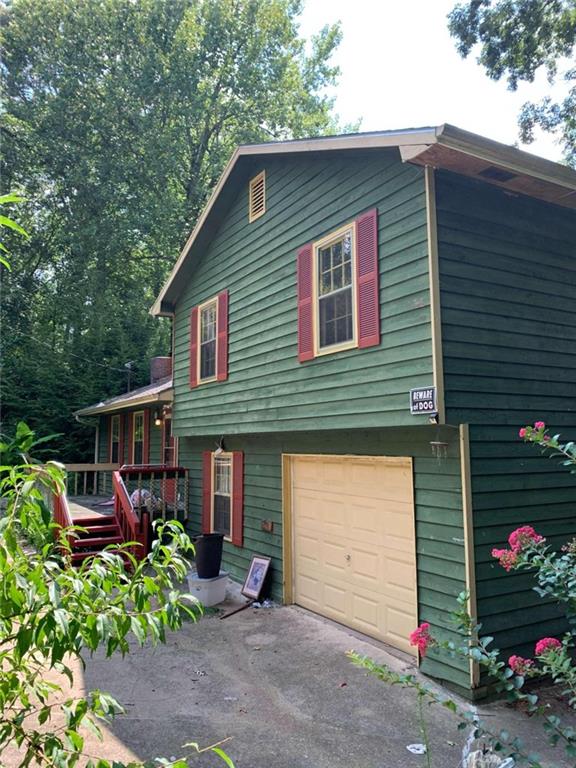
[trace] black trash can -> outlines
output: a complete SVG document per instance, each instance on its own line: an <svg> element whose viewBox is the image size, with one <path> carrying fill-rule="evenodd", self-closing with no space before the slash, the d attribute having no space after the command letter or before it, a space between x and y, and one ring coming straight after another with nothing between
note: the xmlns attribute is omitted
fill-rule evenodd
<svg viewBox="0 0 576 768"><path fill-rule="evenodd" d="M219 576L222 557L223 543L224 535L219 533L209 533L207 534L202 534L193 540L195 548L195 560L198 577L207 579Z"/></svg>

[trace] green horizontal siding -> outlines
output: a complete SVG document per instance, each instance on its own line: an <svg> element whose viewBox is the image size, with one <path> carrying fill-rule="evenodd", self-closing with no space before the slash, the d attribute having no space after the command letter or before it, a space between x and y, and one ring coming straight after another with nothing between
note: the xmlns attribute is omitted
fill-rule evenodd
<svg viewBox="0 0 576 768"><path fill-rule="evenodd" d="M242 582L253 554L272 556L272 594L277 601L282 599L283 570L282 551L282 453L381 455L413 456L414 474L417 550L419 620L429 621L440 635L456 640L450 620L450 613L456 606L456 597L465 587L464 551L458 439L456 430L427 427L414 428L356 431L265 435L241 435L226 437L226 450L244 450L244 545L241 549L225 542L224 564L234 579ZM190 468L191 534L200 532L202 493L202 450L213 450L219 435L180 439L180 462ZM470 686L467 666L460 660L447 659L441 662L432 654L424 661L423 670L464 688ZM440 460L433 458L430 443L433 439L449 441L448 457ZM260 527L263 520L272 520L274 527L273 534L263 532Z"/></svg>
<svg viewBox="0 0 576 768"><path fill-rule="evenodd" d="M395 149L367 156L277 159L266 159L267 209L264 217L248 224L247 178L204 253L199 256L191 279L177 305L175 319L175 396L174 429L177 436L222 433L268 432L415 424L406 407L410 388L432 382L432 364L425 199L422 169L402 164ZM345 351L300 364L297 355L296 255L298 248L355 219L361 212L376 206L379 212L379 253L382 344L377 348ZM225 289L229 290L229 380L189 389L190 308Z"/></svg>
<svg viewBox="0 0 576 768"><path fill-rule="evenodd" d="M490 555L493 547L506 547L509 533L519 525L530 524L557 547L576 534L574 503L576 499L576 478L517 438L519 426L541 419L573 440L576 436L576 344L576 263L573 252L576 241L576 213L524 197L508 195L489 185L440 172L437 176L437 196L442 326L447 418L451 423L469 423L478 611L485 635L493 635L505 658L513 651L532 656L536 639L564 631L565 626L558 607L542 601L532 589L534 582L530 574L507 574Z"/></svg>

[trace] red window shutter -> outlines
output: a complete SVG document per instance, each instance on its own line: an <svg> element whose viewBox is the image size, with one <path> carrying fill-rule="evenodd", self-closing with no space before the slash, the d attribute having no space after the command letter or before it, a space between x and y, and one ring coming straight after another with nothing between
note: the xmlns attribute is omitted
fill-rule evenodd
<svg viewBox="0 0 576 768"><path fill-rule="evenodd" d="M377 223L377 208L362 215L356 220L357 252L356 266L357 272L357 309L358 331L358 347L363 348L378 345L380 341L378 258Z"/></svg>
<svg viewBox="0 0 576 768"><path fill-rule="evenodd" d="M118 458L118 462L121 467L124 463L124 455L125 433L125 416L122 414L120 414L119 421L119 439Z"/></svg>
<svg viewBox="0 0 576 768"><path fill-rule="evenodd" d="M298 357L300 362L304 362L314 358L313 327L313 287L312 244L307 244L299 250L297 258L297 284L298 306Z"/></svg>
<svg viewBox="0 0 576 768"><path fill-rule="evenodd" d="M235 546L243 547L243 511L244 501L243 497L244 475L244 461L243 452L237 451L233 451L232 456L232 542Z"/></svg>
<svg viewBox="0 0 576 768"><path fill-rule="evenodd" d="M109 415L108 418L108 460L111 464L112 460L112 442L113 432L112 428L113 420L113 416Z"/></svg>
<svg viewBox="0 0 576 768"><path fill-rule="evenodd" d="M212 455L210 451L203 451L203 458L202 496L202 510L201 527L202 533L209 533L211 530L211 508L212 486Z"/></svg>
<svg viewBox="0 0 576 768"><path fill-rule="evenodd" d="M134 414L129 412L127 416L128 424L128 428L127 432L128 436L128 446L127 463L132 465L134 460L133 431L133 424Z"/></svg>
<svg viewBox="0 0 576 768"><path fill-rule="evenodd" d="M190 350L189 373L189 383L191 388L198 386L198 307L194 307L191 312L190 319Z"/></svg>
<svg viewBox="0 0 576 768"><path fill-rule="evenodd" d="M216 364L217 380L222 381L226 380L228 376L228 291L223 291L218 295L217 312L217 325L218 329L217 348L217 359Z"/></svg>
<svg viewBox="0 0 576 768"><path fill-rule="evenodd" d="M143 450L142 463L145 465L150 463L150 410L146 409L144 412L144 419L143 428L144 432L143 441Z"/></svg>

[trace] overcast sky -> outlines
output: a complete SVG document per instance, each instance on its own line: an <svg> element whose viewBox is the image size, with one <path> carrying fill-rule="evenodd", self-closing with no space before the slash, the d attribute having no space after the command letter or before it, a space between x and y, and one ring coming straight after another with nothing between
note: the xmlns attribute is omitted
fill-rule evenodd
<svg viewBox="0 0 576 768"><path fill-rule="evenodd" d="M510 92L504 81L494 82L488 78L472 56L465 60L461 59L448 32L446 17L457 0L307 0L301 26L301 33L308 38L325 24L341 20L344 38L334 60L342 68L335 108L343 124L361 118L361 129L365 131L438 125L448 122L460 127L509 144L518 142L517 115L522 104L529 100L538 100L551 90L543 75L533 84L522 85L516 92ZM521 148L554 160L560 160L561 152L550 137L540 135L533 144Z"/></svg>

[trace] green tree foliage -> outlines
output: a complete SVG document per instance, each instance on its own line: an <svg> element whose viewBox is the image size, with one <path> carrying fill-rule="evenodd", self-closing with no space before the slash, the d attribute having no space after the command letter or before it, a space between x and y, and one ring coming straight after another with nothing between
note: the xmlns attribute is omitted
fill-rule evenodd
<svg viewBox="0 0 576 768"><path fill-rule="evenodd" d="M123 710L121 704L104 691L92 691L80 696L72 687L75 667L99 648L107 656L130 653L130 638L139 643L164 643L167 631L179 629L186 616L196 620L201 610L194 597L180 592L176 584L185 578L189 565L183 554L193 549L189 539L178 522L167 522L157 528L158 537L146 559L137 563L128 545L113 545L75 569L70 565L69 537L74 535L75 528L58 530L53 523L45 499L65 488L62 467L54 462L36 463L29 454L48 438L37 439L24 422L19 424L14 438L0 441L0 500L4 511L0 521L0 663L2 674L0 689L0 764L21 767L36 765L48 768L71 768L80 764L92 768L122 768L124 764L84 755L86 733L102 736L101 724ZM218 746L208 747L227 766L233 763ZM172 768L187 768L185 757L161 763ZM204 751L194 744L184 745L188 753ZM35 551L28 546L24 537L37 543ZM138 768L141 763L131 763L129 768Z"/></svg>
<svg viewBox="0 0 576 768"><path fill-rule="evenodd" d="M3 52L2 183L29 199L22 222L31 235L28 243L11 246L14 262L8 290L4 290L2 313L11 338L5 343L4 418L9 422L26 417L31 426L65 434L61 444L66 458L77 457L81 439L70 415L72 409L125 390L125 361L136 360L135 386L148 382L146 358L169 350L169 326L148 316L149 308L231 152L236 144L321 134L335 130L327 87L335 83L338 71L328 62L341 37L337 26L325 27L307 46L297 33L301 0L15 0L5 7L0 20Z"/></svg>
<svg viewBox="0 0 576 768"><path fill-rule="evenodd" d="M574 62L576 39L576 0L469 0L455 6L449 16L449 30L456 40L459 53L465 58L479 45L479 61L490 77L496 80L505 77L511 89L515 90L521 81L532 82L538 70L544 69L551 83L559 79L565 81L567 92L564 98L558 101L549 96L539 103L526 103L521 110L519 121L522 140L530 142L533 138L534 128L538 126L547 131L557 134L564 149L567 162L576 167L576 69Z"/></svg>

